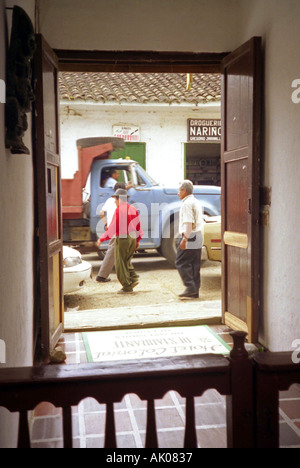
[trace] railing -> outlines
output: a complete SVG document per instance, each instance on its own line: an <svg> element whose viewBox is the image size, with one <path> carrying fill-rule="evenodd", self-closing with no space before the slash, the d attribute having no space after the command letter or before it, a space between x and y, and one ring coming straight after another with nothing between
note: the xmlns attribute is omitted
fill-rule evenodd
<svg viewBox="0 0 300 468"><path fill-rule="evenodd" d="M255 408L256 421L255 422L255 443L257 448L279 448L279 392L288 390L291 385L295 383L300 383L300 364L293 363L292 356L292 352L273 353L269 352L256 355L253 359L254 364Z"/></svg>
<svg viewBox="0 0 300 468"><path fill-rule="evenodd" d="M73 440L72 433L71 407L79 404L84 398L93 397L100 403L106 403L105 448L117 448L114 415L114 403L120 402L125 395L134 393L147 402L147 415L145 448L158 448L154 400L160 399L170 390L176 391L186 399L186 416L184 448L197 448L197 440L195 420L194 398L201 395L208 389L215 389L222 395L227 395L227 435L228 447L239 448L252 448L258 446L278 444L278 438L273 435L278 432L278 418L275 413L278 409L278 391L295 382L300 382L300 366L292 363L287 354L281 364L274 364L277 358L282 359L282 354L268 353L250 358L244 347L245 334L241 332L233 332L234 345L229 358L219 355L180 356L170 358L97 364L69 365L53 365L25 368L0 369L0 405L11 411L20 413L18 444L19 448L31 447L28 420L28 412L33 410L41 402L49 402L63 410L63 426L64 448L71 448Z"/></svg>

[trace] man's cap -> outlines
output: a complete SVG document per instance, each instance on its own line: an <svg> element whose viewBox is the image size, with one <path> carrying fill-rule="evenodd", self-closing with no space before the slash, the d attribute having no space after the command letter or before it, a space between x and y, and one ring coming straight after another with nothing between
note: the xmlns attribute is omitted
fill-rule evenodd
<svg viewBox="0 0 300 468"><path fill-rule="evenodd" d="M112 197L117 198L121 197L121 198L125 197L129 198L129 194L128 196L127 191L126 189L117 189L115 193L112 196Z"/></svg>

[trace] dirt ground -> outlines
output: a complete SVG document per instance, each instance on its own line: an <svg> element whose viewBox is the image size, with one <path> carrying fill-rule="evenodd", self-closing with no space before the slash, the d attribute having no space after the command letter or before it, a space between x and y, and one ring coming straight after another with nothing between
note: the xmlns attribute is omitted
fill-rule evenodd
<svg viewBox="0 0 300 468"><path fill-rule="evenodd" d="M99 283L95 281L101 262L96 254L91 254L83 255L83 259L91 263L93 267L93 279L89 280L81 290L77 292L69 294L65 296L65 311L87 310L103 308L113 308L131 306L164 304L181 302L178 296L184 289L182 282L176 269L170 266L166 260L154 251L149 251L142 253L137 253L133 260L136 271L140 277L138 284L131 295L117 294L121 287L114 270L110 276L111 281L107 283ZM218 262L212 262L207 260L202 264L201 271L201 279L200 300L213 301L221 299L221 264Z"/></svg>

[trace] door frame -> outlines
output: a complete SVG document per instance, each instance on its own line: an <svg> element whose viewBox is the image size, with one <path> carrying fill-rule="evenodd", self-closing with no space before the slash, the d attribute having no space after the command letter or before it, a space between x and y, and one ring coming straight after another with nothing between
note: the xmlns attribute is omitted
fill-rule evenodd
<svg viewBox="0 0 300 468"><path fill-rule="evenodd" d="M222 60L231 52L213 53L166 52L146 51L95 51L54 49L54 52L58 59L58 71L75 72L123 72L140 73L144 72L161 73L221 73L222 69Z"/></svg>
<svg viewBox="0 0 300 468"><path fill-rule="evenodd" d="M227 56L229 52L215 53L164 52L146 51L97 51L75 50L53 49L58 59L59 71L74 72L123 72L140 73L144 72L161 73L220 73L222 59Z"/></svg>

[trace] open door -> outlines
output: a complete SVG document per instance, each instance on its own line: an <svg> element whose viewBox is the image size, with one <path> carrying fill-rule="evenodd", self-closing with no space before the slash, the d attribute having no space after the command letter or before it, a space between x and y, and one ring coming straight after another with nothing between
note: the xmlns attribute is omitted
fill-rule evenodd
<svg viewBox="0 0 300 468"><path fill-rule="evenodd" d="M259 308L259 288L260 284L259 271L259 195L261 146L260 142L261 120L261 77L262 69L261 46L261 38L255 37L224 58L222 62L222 148L221 163L222 185L222 230L223 246L222 269L223 318L225 323L233 329L240 329L247 332L249 342L257 342L258 334Z"/></svg>
<svg viewBox="0 0 300 468"><path fill-rule="evenodd" d="M34 151L35 191L37 238L37 253L38 287L39 291L37 308L39 315L37 322L39 323L39 336L38 340L42 359L46 360L63 330L63 276L61 194L61 178L60 165L57 78L57 68L58 61L53 51L40 34L36 36L37 46L34 59L34 73L35 87L33 147Z"/></svg>

